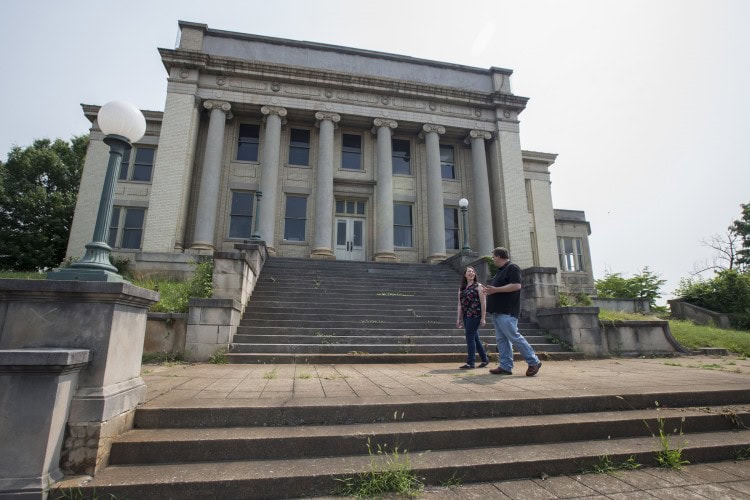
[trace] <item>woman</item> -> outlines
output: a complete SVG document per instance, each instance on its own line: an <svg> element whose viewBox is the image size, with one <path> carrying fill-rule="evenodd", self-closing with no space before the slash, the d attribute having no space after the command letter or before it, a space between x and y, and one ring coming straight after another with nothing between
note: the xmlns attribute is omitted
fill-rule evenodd
<svg viewBox="0 0 750 500"><path fill-rule="evenodd" d="M467 362L459 369L475 369L475 360L477 351L482 361L479 368L489 365L489 359L478 334L478 327L486 325L485 314L486 316L485 296L480 293L480 285L477 281L475 268L467 267L464 273L458 295L457 320L456 327L461 328L462 320L464 325L468 353Z"/></svg>

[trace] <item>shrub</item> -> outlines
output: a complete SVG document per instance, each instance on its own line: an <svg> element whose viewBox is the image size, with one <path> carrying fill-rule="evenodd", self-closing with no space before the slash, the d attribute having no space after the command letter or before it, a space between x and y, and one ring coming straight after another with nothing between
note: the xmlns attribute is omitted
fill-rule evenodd
<svg viewBox="0 0 750 500"><path fill-rule="evenodd" d="M716 273L713 278L706 280L686 278L681 280L675 294L691 304L722 313L732 313L745 314L750 313L750 273L741 273L735 270L724 270Z"/></svg>
<svg viewBox="0 0 750 500"><path fill-rule="evenodd" d="M160 292L160 300L151 306L150 311L155 312L188 312L188 302L190 298L210 298L213 292L212 287L213 261L205 261L196 265L193 277L187 281L179 281L153 276L139 280L134 280L134 284L140 287Z"/></svg>

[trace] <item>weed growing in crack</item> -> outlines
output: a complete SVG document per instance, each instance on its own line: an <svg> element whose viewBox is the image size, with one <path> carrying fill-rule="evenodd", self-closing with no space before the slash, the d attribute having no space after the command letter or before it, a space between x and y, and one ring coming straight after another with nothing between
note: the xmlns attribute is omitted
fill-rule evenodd
<svg viewBox="0 0 750 500"><path fill-rule="evenodd" d="M412 470L407 450L399 451L398 447L394 447L393 451L389 452L386 445L377 445L377 449L373 450L369 437L367 443L367 448L370 459L369 470L351 477L335 478L339 485L335 492L337 494L352 496L359 498L379 497L388 493L394 493L409 497L417 497L424 489L424 483Z"/></svg>
<svg viewBox="0 0 750 500"><path fill-rule="evenodd" d="M623 462L618 463L614 463L608 455L604 455L599 457L598 461L591 466L590 468L582 469L581 473L586 474L597 473L595 474L612 473L619 470L635 470L640 468L643 466L636 461L635 457L632 455Z"/></svg>

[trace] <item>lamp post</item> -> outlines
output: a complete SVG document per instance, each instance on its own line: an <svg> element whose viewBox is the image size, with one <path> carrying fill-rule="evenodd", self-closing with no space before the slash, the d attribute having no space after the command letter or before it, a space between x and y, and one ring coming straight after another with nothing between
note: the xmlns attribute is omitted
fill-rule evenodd
<svg viewBox="0 0 750 500"><path fill-rule="evenodd" d="M258 221L260 217L260 205L262 197L262 191L258 190L256 193L256 205L254 217L254 228L250 238L253 240L260 240L261 236L258 230Z"/></svg>
<svg viewBox="0 0 750 500"><path fill-rule="evenodd" d="M458 203L462 214L463 236L463 240L462 251L471 251L468 238L468 221L467 216L469 201L465 198L461 198Z"/></svg>
<svg viewBox="0 0 750 500"><path fill-rule="evenodd" d="M69 267L56 270L47 274L47 279L56 280L106 281L122 281L123 279L109 260L111 248L107 243L108 227L110 222L115 188L124 152L130 145L143 137L146 127L145 118L139 109L129 103L122 101L111 101L100 108L97 117L98 126L105 135L103 142L110 147L109 159L98 210L92 241L85 246L86 252L82 259Z"/></svg>

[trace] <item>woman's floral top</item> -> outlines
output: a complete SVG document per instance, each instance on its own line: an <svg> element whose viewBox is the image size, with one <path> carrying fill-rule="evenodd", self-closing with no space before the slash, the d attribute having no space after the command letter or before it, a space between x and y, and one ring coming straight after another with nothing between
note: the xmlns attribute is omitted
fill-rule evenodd
<svg viewBox="0 0 750 500"><path fill-rule="evenodd" d="M463 290L461 290L460 302L462 307L464 317L481 317L481 306L478 287L477 283L471 283Z"/></svg>

